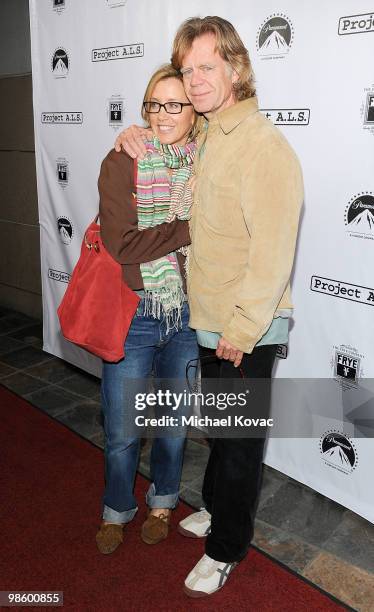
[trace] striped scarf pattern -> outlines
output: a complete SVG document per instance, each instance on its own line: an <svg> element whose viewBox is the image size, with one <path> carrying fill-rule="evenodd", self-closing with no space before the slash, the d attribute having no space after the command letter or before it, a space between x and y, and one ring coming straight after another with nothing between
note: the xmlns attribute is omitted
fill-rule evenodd
<svg viewBox="0 0 374 612"><path fill-rule="evenodd" d="M192 191L187 183L193 172L193 161L196 150L196 143L189 143L183 147L175 145L162 145L156 137L153 140L145 143L147 154L143 160L138 160L137 197L138 229L142 230L153 227L166 222L170 223L175 219L186 220L190 219L190 210L192 203ZM176 254L171 253L154 261L140 264L140 268L145 292L145 308L144 315L159 319L165 316L167 332L171 329L180 327L181 321L181 312L184 300L184 291ZM180 250L186 257L188 250L185 246ZM171 178L168 173L167 168L172 169Z"/></svg>

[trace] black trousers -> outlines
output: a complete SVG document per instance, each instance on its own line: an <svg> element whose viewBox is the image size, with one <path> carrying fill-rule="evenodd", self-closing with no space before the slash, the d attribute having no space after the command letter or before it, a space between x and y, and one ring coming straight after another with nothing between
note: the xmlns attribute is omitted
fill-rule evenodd
<svg viewBox="0 0 374 612"><path fill-rule="evenodd" d="M262 477L262 464L265 438L216 438L210 440L211 451L204 478L202 495L205 506L212 516L211 531L206 540L206 554L217 561L226 562L239 561L245 557L252 539L254 530L254 521L258 503ZM244 354L241 366L242 373L245 378L270 378L276 354L277 345L264 345L254 349L252 354ZM199 347L200 357L205 357L201 363L202 386L204 390L204 378L236 378L242 375L231 362L215 358L215 350ZM213 358L207 360L208 355Z"/></svg>

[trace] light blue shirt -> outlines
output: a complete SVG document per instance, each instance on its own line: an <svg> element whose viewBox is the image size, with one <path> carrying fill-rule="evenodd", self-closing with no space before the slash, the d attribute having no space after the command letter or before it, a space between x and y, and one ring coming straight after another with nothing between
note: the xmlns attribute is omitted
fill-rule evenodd
<svg viewBox="0 0 374 612"><path fill-rule="evenodd" d="M289 325L289 321L288 317L278 317L273 319L273 321L265 334L255 346L275 344L288 344ZM198 344L206 348L216 349L221 335L220 333L203 330L196 330Z"/></svg>

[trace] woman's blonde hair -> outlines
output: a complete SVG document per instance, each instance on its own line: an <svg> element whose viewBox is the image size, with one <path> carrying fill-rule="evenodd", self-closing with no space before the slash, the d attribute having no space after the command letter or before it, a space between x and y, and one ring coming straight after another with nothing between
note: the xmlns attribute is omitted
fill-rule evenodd
<svg viewBox="0 0 374 612"><path fill-rule="evenodd" d="M143 103L146 101L149 101L157 84L161 81L171 78L174 78L178 80L183 84L183 78L179 71L174 68L171 64L164 64L152 75L149 81L144 94ZM188 140L191 141L195 139L197 134L197 120L198 116L195 111L195 116L194 123L188 136ZM144 120L148 126L150 125L149 118L149 113L146 112L142 103L141 115Z"/></svg>
<svg viewBox="0 0 374 612"><path fill-rule="evenodd" d="M174 40L171 62L174 68L179 71L181 69L184 56L191 49L193 41L197 38L207 33L215 35L216 40L216 49L221 57L235 70L239 77L238 81L233 84L233 89L236 100L238 101L250 98L256 95L253 71L247 50L237 32L231 23L221 17L215 16L208 16L204 18L193 17L187 20L183 23L178 30Z"/></svg>

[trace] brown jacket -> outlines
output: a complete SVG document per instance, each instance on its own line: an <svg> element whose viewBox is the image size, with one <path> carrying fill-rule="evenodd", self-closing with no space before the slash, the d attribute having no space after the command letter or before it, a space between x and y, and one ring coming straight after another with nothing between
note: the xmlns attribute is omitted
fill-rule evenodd
<svg viewBox="0 0 374 612"><path fill-rule="evenodd" d="M100 216L101 234L105 247L115 260L122 264L123 276L126 283L131 289L138 290L144 288L139 264L155 260L172 252L180 247L190 244L189 230L187 221L176 220L170 223L164 223L149 229L138 230L138 226L134 179L134 160L125 153L117 153L112 149L102 163L98 183L100 198L99 214ZM184 280L184 256L177 252L179 266Z"/></svg>
<svg viewBox="0 0 374 612"><path fill-rule="evenodd" d="M192 240L188 285L191 317L190 324L192 328L220 332L227 341L241 350L250 353L269 327L273 319L280 311L292 308L289 281L293 263L300 210L303 199L302 173L296 155L280 131L258 111L257 100L253 98L237 103L219 113L209 121L205 144L195 158L196 182L190 227Z"/></svg>

